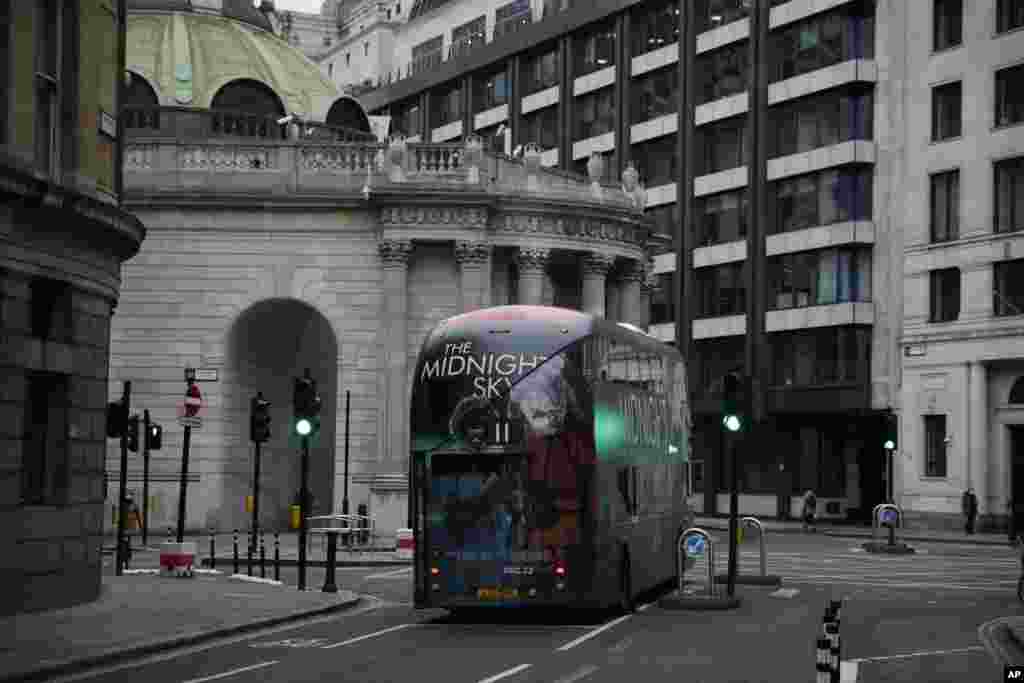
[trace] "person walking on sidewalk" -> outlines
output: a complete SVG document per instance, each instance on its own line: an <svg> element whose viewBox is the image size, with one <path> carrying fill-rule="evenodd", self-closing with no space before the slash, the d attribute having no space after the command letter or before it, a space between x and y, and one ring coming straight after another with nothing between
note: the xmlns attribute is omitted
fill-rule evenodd
<svg viewBox="0 0 1024 683"><path fill-rule="evenodd" d="M816 494L811 490L807 490L803 497L802 507L803 531L816 531L815 521L816 509Z"/></svg>
<svg viewBox="0 0 1024 683"><path fill-rule="evenodd" d="M977 498L972 488L968 488L964 493L962 499L962 511L965 517L965 531L967 535L973 535L975 530L975 523L978 512L978 505Z"/></svg>

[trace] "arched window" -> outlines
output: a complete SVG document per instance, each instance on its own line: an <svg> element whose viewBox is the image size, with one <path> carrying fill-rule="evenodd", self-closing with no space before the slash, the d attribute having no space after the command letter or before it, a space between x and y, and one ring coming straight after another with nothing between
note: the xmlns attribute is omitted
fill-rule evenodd
<svg viewBox="0 0 1024 683"><path fill-rule="evenodd" d="M1024 404L1024 375L1016 380L1010 391L1008 403L1013 404Z"/></svg>
<svg viewBox="0 0 1024 683"><path fill-rule="evenodd" d="M278 138L284 137L283 127L274 124L274 120L283 117L286 113L280 99L269 87L258 81L250 79L239 79L226 84L214 95L210 108L212 112L212 131L219 134Z"/></svg>
<svg viewBox="0 0 1024 683"><path fill-rule="evenodd" d="M126 129L142 128L159 129L159 100L156 93L144 77L128 70L126 77L124 113Z"/></svg>
<svg viewBox="0 0 1024 683"><path fill-rule="evenodd" d="M327 113L326 120L327 125L370 134L372 131L367 117L359 103L348 97L342 97L334 102Z"/></svg>

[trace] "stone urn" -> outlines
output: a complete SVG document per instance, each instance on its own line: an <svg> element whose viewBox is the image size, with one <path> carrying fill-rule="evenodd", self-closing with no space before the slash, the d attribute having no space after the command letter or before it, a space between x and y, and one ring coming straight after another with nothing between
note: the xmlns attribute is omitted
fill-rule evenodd
<svg viewBox="0 0 1024 683"><path fill-rule="evenodd" d="M622 182L624 190L626 194L632 195L638 186L639 174L634 163L629 161L622 173Z"/></svg>
<svg viewBox="0 0 1024 683"><path fill-rule="evenodd" d="M536 175L540 169L542 153L541 147L536 142L528 142L523 149L523 160L527 175Z"/></svg>
<svg viewBox="0 0 1024 683"><path fill-rule="evenodd" d="M592 152L588 161L587 166L588 175L592 183L599 183L602 178L604 170L604 156L599 152Z"/></svg>
<svg viewBox="0 0 1024 683"><path fill-rule="evenodd" d="M466 165L473 167L479 167L483 156L483 139L478 135L474 133L467 136L464 143L464 155Z"/></svg>

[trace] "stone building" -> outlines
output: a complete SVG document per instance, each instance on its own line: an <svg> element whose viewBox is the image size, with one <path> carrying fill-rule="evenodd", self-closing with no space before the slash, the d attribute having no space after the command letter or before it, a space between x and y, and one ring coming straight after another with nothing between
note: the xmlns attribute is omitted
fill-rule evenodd
<svg viewBox="0 0 1024 683"><path fill-rule="evenodd" d="M187 527L247 528L244 498L251 491L253 462L248 430L249 400L260 390L272 404L272 439L263 448L260 509L263 527L284 527L298 488L298 444L291 437L291 379L309 367L324 399L322 428L311 454L312 512L340 512L348 437L351 508L364 503L383 534L405 525L408 445L408 379L425 333L440 320L464 310L505 303L547 303L605 313L608 295L636 323L646 325L643 283L651 241L634 172L612 185L540 168L540 150L533 147L517 162L485 155L477 137L458 144L423 144L399 139L377 143L360 108L338 92L313 64L253 19L221 13L160 9L149 1L147 10L129 14L128 67L139 86L126 117L132 124L124 159L127 202L146 224L149 236L139 256L123 270L123 295L111 336L111 393L123 379L133 381L133 404L165 426L163 450L153 454L149 509L151 529L175 524L182 435L175 419L184 394L183 368L216 370L216 382L201 382L203 426L192 433ZM275 117L297 109L316 121L342 110L347 128L308 122L280 125ZM603 160L595 156L590 174L601 177ZM345 394L351 395L351 417L346 435ZM138 482L138 462L131 463L130 480Z"/></svg>
<svg viewBox="0 0 1024 683"><path fill-rule="evenodd" d="M142 224L122 207L118 107L118 90L124 66L124 2L21 2L2 0L0 8L0 146L0 456L0 614L67 606L95 599L100 594L103 521L105 437L110 320L120 293L120 264L135 255L145 234Z"/></svg>

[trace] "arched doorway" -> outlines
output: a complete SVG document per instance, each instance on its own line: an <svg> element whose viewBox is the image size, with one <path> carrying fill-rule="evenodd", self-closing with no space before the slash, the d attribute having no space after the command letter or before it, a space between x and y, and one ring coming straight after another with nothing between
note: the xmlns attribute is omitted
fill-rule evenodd
<svg viewBox="0 0 1024 683"><path fill-rule="evenodd" d="M279 139L284 137L284 128L275 122L287 113L280 99L271 88L260 82L252 79L238 79L228 83L218 90L211 102L213 133Z"/></svg>
<svg viewBox="0 0 1024 683"><path fill-rule="evenodd" d="M328 125L366 133L372 132L368 117L358 102L349 97L341 97L333 103L328 112L325 121Z"/></svg>
<svg viewBox="0 0 1024 683"><path fill-rule="evenodd" d="M125 102L123 111L125 119L125 127L129 129L142 128L159 129L159 113L156 109L159 105L159 99L156 93L144 77L131 71L126 72Z"/></svg>
<svg viewBox="0 0 1024 683"><path fill-rule="evenodd" d="M217 516L222 525L241 529L250 527L251 515L245 512L245 496L252 494L253 472L253 447L249 433L250 402L259 390L271 404L271 439L261 447L260 524L265 529L286 529L288 522L288 507L296 501L300 483L300 440L292 434L293 382L308 366L322 400L320 435L310 446L309 487L314 499L310 514L328 514L333 511L335 464L338 344L330 323L321 313L306 303L291 299L271 299L256 303L239 315L228 333L227 350L228 384L225 388L225 453L222 504Z"/></svg>

